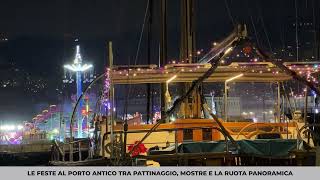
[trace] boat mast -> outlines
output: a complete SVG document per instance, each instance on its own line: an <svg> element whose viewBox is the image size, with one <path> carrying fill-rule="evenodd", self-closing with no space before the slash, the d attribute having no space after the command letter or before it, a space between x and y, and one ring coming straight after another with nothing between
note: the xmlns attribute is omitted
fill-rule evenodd
<svg viewBox="0 0 320 180"><path fill-rule="evenodd" d="M110 105L109 110L107 107L107 119L106 124L109 125L110 135L111 147L111 158L114 158L115 154L114 153L114 116L114 86L112 81L110 81L109 97L108 98L110 102ZM112 72L113 64L113 54L112 41L109 41L108 45L109 57L109 66L110 72ZM113 73L110 73L110 77L111 75ZM112 77L109 78L112 79ZM109 123L108 121L109 118Z"/></svg>
<svg viewBox="0 0 320 180"><path fill-rule="evenodd" d="M152 34L152 16L153 16L152 12L153 0L149 0L150 5L149 3L148 14L148 23L147 40L147 62L149 66L151 63L151 52ZM146 118L146 124L149 124L150 122L150 114L152 118L153 117L153 113L150 113L150 102L152 98L153 94L152 92L150 97L151 85L149 82L147 85L147 105L146 109L147 113ZM153 108L152 106L151 108Z"/></svg>
<svg viewBox="0 0 320 180"><path fill-rule="evenodd" d="M160 32L161 30L160 39L160 65L163 69L167 62L167 0L161 0L160 5ZM165 117L164 117L166 113L166 108L165 110L166 104L165 96L166 90L166 83L161 83L161 106L161 118L167 118Z"/></svg>
<svg viewBox="0 0 320 180"><path fill-rule="evenodd" d="M195 26L196 22L195 11L195 0L181 0L181 31L180 54L180 60L184 61L184 62L189 64L194 63L195 58L196 46L196 41ZM180 118L201 118L201 107L200 88L197 88L183 103L183 105L181 106L179 114ZM191 85L190 83L180 83L181 89L180 95L185 94L187 89L189 89Z"/></svg>

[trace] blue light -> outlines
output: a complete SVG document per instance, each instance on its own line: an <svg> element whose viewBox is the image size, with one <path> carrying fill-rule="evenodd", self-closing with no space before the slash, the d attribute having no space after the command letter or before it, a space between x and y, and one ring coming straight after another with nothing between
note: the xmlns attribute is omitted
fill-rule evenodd
<svg viewBox="0 0 320 180"><path fill-rule="evenodd" d="M314 97L317 97L317 93L316 95L315 91L312 90L311 92Z"/></svg>
<svg viewBox="0 0 320 180"><path fill-rule="evenodd" d="M81 96L82 92L82 83L84 83L86 82L85 75L83 78L81 74L88 70L93 68L93 65L89 64L83 64L80 52L80 48L78 44L76 47L76 53L75 58L73 64L70 64L64 65L64 69L65 68L70 71L70 75L72 76L72 72L74 72L76 77L76 86L77 90L76 99L77 99ZM77 115L76 113L77 125L78 129L77 132L77 136L78 138L82 137L83 132L81 126L82 128L82 123L81 112L83 104L82 99L81 99L77 108ZM71 83L74 81L70 79L72 81L68 82Z"/></svg>

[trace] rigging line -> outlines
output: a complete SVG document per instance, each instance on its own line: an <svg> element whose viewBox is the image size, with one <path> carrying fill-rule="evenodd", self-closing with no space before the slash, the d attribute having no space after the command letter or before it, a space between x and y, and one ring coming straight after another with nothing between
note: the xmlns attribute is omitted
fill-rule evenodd
<svg viewBox="0 0 320 180"><path fill-rule="evenodd" d="M281 54L282 58L285 57L285 53L286 54L284 50L286 47L285 48L285 43L286 39L285 41L286 37L285 39L284 29L282 25L280 25L280 40L282 44Z"/></svg>
<svg viewBox="0 0 320 180"><path fill-rule="evenodd" d="M256 39L258 47L262 48L261 47L260 40L259 39L255 24L253 20L251 8L249 8L248 3L248 1L246 1L246 5L248 6L246 6L248 10L250 17L251 23L253 27L254 32Z"/></svg>
<svg viewBox="0 0 320 180"><path fill-rule="evenodd" d="M234 27L236 26L235 22L230 10L227 0L224 0L228 15Z"/></svg>
<svg viewBox="0 0 320 180"><path fill-rule="evenodd" d="M278 18L277 20L277 24L279 28L279 33L281 45L281 50L279 54L281 58L285 57L285 50L284 52L285 46L285 33L284 35L285 27L284 29L283 24L285 24L285 22L283 22L283 18ZM278 14L278 11L277 12Z"/></svg>
<svg viewBox="0 0 320 180"><path fill-rule="evenodd" d="M319 26L320 22L319 18L318 18L317 22L318 28L317 26L317 31L318 35L317 40L318 44L317 45L317 56L318 60L317 58L318 61L320 57L320 34L319 36L320 32L320 27ZM320 13L318 11L318 16L317 17L319 17ZM320 5L319 7L320 3L318 3L318 7L320 8Z"/></svg>
<svg viewBox="0 0 320 180"><path fill-rule="evenodd" d="M316 30L317 32L314 33L318 33L317 41L316 54L317 52L316 56L317 58L315 59L319 61L320 55L320 30L319 23L320 25L319 16L320 14L318 10L316 16L317 17L318 17L316 20L316 26L315 24ZM316 3L315 5L319 8L320 8L320 3Z"/></svg>
<svg viewBox="0 0 320 180"><path fill-rule="evenodd" d="M224 50L224 51L220 53L219 57L213 61L210 62L211 66L211 68L207 71L200 77L192 82L192 83L190 87L185 94L174 101L170 109L168 109L165 113L165 117L167 117L171 116L178 107L180 107L181 103L186 100L186 98L190 96L190 95L194 90L197 87L206 79L214 73L217 68L219 63L221 60L221 59L225 58L226 54L226 50ZM155 131L160 124L165 121L165 118L162 117L156 124L152 126L149 130L137 144L135 144L133 148L129 151L129 155L131 155L139 146L151 133ZM239 45L240 40L236 40L238 41L235 41L228 47L233 49L235 47ZM220 125L219 123L218 121L218 125ZM232 140L232 136L230 139Z"/></svg>
<svg viewBox="0 0 320 180"><path fill-rule="evenodd" d="M316 29L317 31L316 27L316 23L315 10L315 6L314 8L315 4L315 0L313 0L312 3L312 7L313 23L314 36L313 51L313 55L316 59L317 61L319 57L317 57L316 49L317 43L317 34Z"/></svg>
<svg viewBox="0 0 320 180"><path fill-rule="evenodd" d="M128 104L128 99L129 101L130 97L129 95L131 94L131 84L129 84L129 87L125 89L126 93L124 104L124 107L123 112L124 110L123 118L124 120L127 119L128 107L127 108ZM129 61L128 64L128 68L127 73L128 71L128 76L127 80L129 83L130 77L130 73L129 75L130 71L129 72L130 68L130 62L131 58L129 58L128 61Z"/></svg>
<svg viewBox="0 0 320 180"><path fill-rule="evenodd" d="M296 46L296 61L299 61L299 45L298 30L298 4L297 0L295 0L295 28L296 26L295 30Z"/></svg>
<svg viewBox="0 0 320 180"><path fill-rule="evenodd" d="M141 31L140 34L139 43L138 41L138 46L135 58L134 65L136 65L139 54L141 43L143 35L146 22L148 13L149 5L149 1L151 0L148 0L147 3L147 5L145 11L144 18Z"/></svg>
<svg viewBox="0 0 320 180"><path fill-rule="evenodd" d="M148 13L149 5L150 0L148 0L147 3L144 15L144 18L141 31L140 34L138 45L134 61L134 65L136 65L140 50L142 40L144 31ZM127 102L130 97L129 98L129 94L131 94L131 84L129 84L129 87L127 89L127 93L125 101L125 102L127 106ZM129 58L128 69L128 77L127 79L129 83L130 77L130 64L131 58ZM125 115L127 118L127 110L125 106L124 110L126 114Z"/></svg>
<svg viewBox="0 0 320 180"><path fill-rule="evenodd" d="M258 47L261 47L260 42L256 28L255 23L254 23L252 15L250 13L250 17L251 21L254 31L257 43Z"/></svg>
<svg viewBox="0 0 320 180"><path fill-rule="evenodd" d="M170 109L168 109L165 113L165 117L168 117L172 115L179 106L180 108L180 106L185 99L190 96L190 95L194 90L196 88L206 79L210 76L211 76L214 71L216 70L221 59L223 59L225 56L224 52L220 54L219 58L214 61L216 62L211 62L211 68L207 71L200 77L192 82L192 84L185 94L174 101ZM160 124L165 121L165 118L162 117L156 124L154 124L138 143L134 145L134 147L129 151L129 155L131 155L148 136L157 129Z"/></svg>
<svg viewBox="0 0 320 180"><path fill-rule="evenodd" d="M298 2L299 1L295 0L295 33L296 49L296 60L298 63L299 59L299 44L298 29ZM298 82L298 89L300 89L300 82Z"/></svg>
<svg viewBox="0 0 320 180"><path fill-rule="evenodd" d="M267 30L265 26L264 19L263 19L260 6L258 5L259 18L260 18L264 33L267 39L268 45L271 53L273 54L272 48L269 37Z"/></svg>

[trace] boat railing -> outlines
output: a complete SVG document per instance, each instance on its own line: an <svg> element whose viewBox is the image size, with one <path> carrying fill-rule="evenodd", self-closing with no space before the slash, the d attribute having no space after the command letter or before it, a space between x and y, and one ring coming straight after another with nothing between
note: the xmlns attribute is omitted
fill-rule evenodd
<svg viewBox="0 0 320 180"><path fill-rule="evenodd" d="M173 133L174 137L173 140L167 140L169 135L165 136L166 140L164 141L161 140L159 135L156 142L144 142L143 145L150 147L149 150L158 147L156 148L160 148L164 149L167 148L173 144L174 144L174 153L177 154L182 152L179 152L179 144L183 142L194 142L192 141L201 142L206 142L210 141L210 140L196 139L198 140L182 140L178 138L178 132L187 129L194 131L192 130L202 130L206 129L206 130L210 129L211 131L211 139L212 142L213 130L216 130L222 134L224 138L225 146L225 153L230 153L230 149L229 145L233 143L229 143L230 140L223 130L222 131L219 127L207 126L197 126L199 127L177 128L165 128L157 129L153 132L155 133L164 132ZM134 146L138 143L138 141L132 142L125 144L126 145L120 143L123 142L116 137L124 137L124 133L130 134L134 134L141 133L143 134L148 132L150 130L146 129L138 129L136 130L130 130L126 132L123 130L114 130L113 133L114 139L114 143L110 142L111 137L110 139L111 132L107 132L106 135L106 139L104 139L108 142L102 146L102 147L103 152L108 154L103 155L106 157L115 158L114 156L120 155L121 157L121 154L117 154L116 152L124 152L128 153L130 150L129 146L130 147L132 148ZM122 149L125 148L125 150L120 151L114 148L121 146ZM159 147L160 144L165 144L165 146Z"/></svg>
<svg viewBox="0 0 320 180"><path fill-rule="evenodd" d="M290 135L288 123L266 123L262 122L262 123L257 122L259 123L254 122L246 125L239 130L241 131L236 132L230 131L234 134L236 134L236 139L239 139L241 135L242 137L243 135L246 139L250 139L251 137L260 133L278 133L282 134L285 133L287 137L288 140L289 138L289 133ZM250 132L251 133L246 134L247 130L252 129ZM263 130L265 128L271 128L269 131ZM295 130L298 132L298 129Z"/></svg>
<svg viewBox="0 0 320 180"><path fill-rule="evenodd" d="M23 134L22 138L24 142L25 141L29 142L33 141L46 140L47 140L48 134L45 132L36 132L38 133L33 133Z"/></svg>
<svg viewBox="0 0 320 180"><path fill-rule="evenodd" d="M94 153L90 153L91 150L90 145L90 139L84 138L86 139L80 139L72 141L63 142L59 142L55 139L54 141L53 139L52 156L52 161L66 161L66 155L71 153L73 154L78 153L78 161L82 161L83 159L83 151L88 151L88 158L92 158L93 154ZM68 161L74 161L74 159L69 157Z"/></svg>

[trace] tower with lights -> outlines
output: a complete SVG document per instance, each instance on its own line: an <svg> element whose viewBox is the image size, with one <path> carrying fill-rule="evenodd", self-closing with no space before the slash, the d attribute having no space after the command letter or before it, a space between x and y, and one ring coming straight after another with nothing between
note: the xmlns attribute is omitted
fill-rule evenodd
<svg viewBox="0 0 320 180"><path fill-rule="evenodd" d="M93 79L93 72L92 74L93 65L91 64L83 64L82 59L80 52L80 47L78 44L76 47L76 53L75 58L73 62L73 64L68 64L64 65L64 69L67 71L65 75L64 83L71 83L75 80L72 78L75 74L76 82L76 99L77 99L81 96L82 92L82 83L91 82ZM83 120L81 112L83 103L82 100L79 103L76 119L78 131L77 129L77 137L79 138L83 137L83 131L82 124ZM69 76L69 77L66 76L70 75Z"/></svg>

